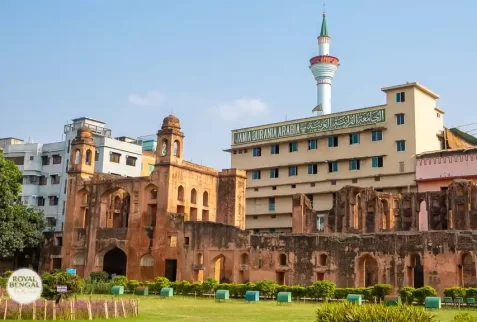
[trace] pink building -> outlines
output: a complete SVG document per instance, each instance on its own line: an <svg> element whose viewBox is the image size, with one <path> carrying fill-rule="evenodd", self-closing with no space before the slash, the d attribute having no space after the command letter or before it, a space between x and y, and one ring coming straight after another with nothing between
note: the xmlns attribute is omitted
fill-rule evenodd
<svg viewBox="0 0 477 322"><path fill-rule="evenodd" d="M466 149L458 149L427 152L416 156L416 180L419 192L446 190L449 184L455 179L468 179L477 182L477 148L470 148Z"/></svg>

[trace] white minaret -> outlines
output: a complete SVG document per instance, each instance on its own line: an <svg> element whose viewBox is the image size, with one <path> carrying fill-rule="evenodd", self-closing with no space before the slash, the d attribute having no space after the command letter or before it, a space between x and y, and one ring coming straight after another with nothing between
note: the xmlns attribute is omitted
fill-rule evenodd
<svg viewBox="0 0 477 322"><path fill-rule="evenodd" d="M331 113L331 91L332 81L339 66L339 59L329 55L330 38L328 34L325 15L323 12L323 18L320 35L318 38L319 50L319 55L310 59L310 68L317 83L317 105L313 110L313 112L317 112L318 115L325 115Z"/></svg>

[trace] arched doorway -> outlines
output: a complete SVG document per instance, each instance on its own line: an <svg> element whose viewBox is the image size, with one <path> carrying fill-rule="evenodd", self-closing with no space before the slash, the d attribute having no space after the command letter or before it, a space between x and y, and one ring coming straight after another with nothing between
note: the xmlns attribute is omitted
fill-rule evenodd
<svg viewBox="0 0 477 322"><path fill-rule="evenodd" d="M119 188L107 191L103 193L100 199L100 228L127 228L128 224L130 208L130 195L126 190Z"/></svg>
<svg viewBox="0 0 477 322"><path fill-rule="evenodd" d="M225 280L225 257L222 255L221 255L217 257L212 261L213 266L213 270L214 274L213 276L215 280L221 282Z"/></svg>
<svg viewBox="0 0 477 322"><path fill-rule="evenodd" d="M369 255L364 255L359 259L358 264L358 287L369 287L373 286L378 283L378 278L379 268L376 259Z"/></svg>
<svg viewBox="0 0 477 322"><path fill-rule="evenodd" d="M428 216L427 205L426 201L422 200L420 203L419 215L418 220L419 220L418 227L419 227L419 231L428 231Z"/></svg>
<svg viewBox="0 0 477 322"><path fill-rule="evenodd" d="M476 273L475 264L471 253L465 252L467 253L462 253L461 258L460 270L461 280L461 286L467 288L476 286Z"/></svg>
<svg viewBox="0 0 477 322"><path fill-rule="evenodd" d="M126 276L127 258L125 252L116 247L105 253L103 260L103 271L107 272L110 276L113 274Z"/></svg>
<svg viewBox="0 0 477 322"><path fill-rule="evenodd" d="M413 282L412 287L417 288L423 287L424 285L424 276L423 265L422 265L420 256L421 255L415 254L411 256L410 262L409 272L410 272L409 276L409 280Z"/></svg>

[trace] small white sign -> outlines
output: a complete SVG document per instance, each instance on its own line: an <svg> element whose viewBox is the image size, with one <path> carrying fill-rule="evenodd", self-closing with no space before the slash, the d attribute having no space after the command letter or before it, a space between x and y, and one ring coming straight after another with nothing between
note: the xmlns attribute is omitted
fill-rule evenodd
<svg viewBox="0 0 477 322"><path fill-rule="evenodd" d="M41 278L37 273L32 270L28 269L20 269L13 272L9 278L7 284L7 293L11 299L19 304L23 304L24 305L32 303L41 298L42 290L42 282Z"/></svg>
<svg viewBox="0 0 477 322"><path fill-rule="evenodd" d="M57 293L66 293L67 291L67 286L57 286Z"/></svg>

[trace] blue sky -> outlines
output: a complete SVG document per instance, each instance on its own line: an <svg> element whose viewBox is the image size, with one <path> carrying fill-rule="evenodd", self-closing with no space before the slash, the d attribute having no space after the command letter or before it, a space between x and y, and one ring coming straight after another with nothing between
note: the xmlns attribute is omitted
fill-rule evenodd
<svg viewBox="0 0 477 322"><path fill-rule="evenodd" d="M308 66L308 60L318 52L317 39L321 22L322 2L318 0L245 0L241 1L211 0L100 1L94 0L70 1L29 1L1 0L0 5L0 106L1 110L0 137L12 136L43 143L61 141L64 123L76 117L85 116L104 120L113 131L113 136L138 136L156 133L165 117L171 112L180 118L185 136L185 159L219 168L230 168L230 155L221 150L230 146L230 129L310 116L316 101L316 86ZM454 3L442 0L403 0L396 2L377 0L328 0L326 5L328 28L331 38L331 54L341 59L341 65L333 84L333 112L384 104L384 95L379 88L417 80L441 95L439 106L446 111L445 124L451 126L477 122L474 92L477 72L475 35L477 2L473 0L461 0Z"/></svg>

